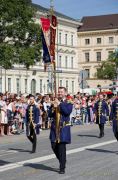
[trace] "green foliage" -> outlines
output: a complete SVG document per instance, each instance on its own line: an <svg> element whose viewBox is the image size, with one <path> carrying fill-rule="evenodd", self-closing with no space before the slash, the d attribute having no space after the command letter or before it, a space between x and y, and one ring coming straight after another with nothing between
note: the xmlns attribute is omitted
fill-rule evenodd
<svg viewBox="0 0 118 180"><path fill-rule="evenodd" d="M40 61L41 54L40 50L41 50L40 28L39 24L35 24L33 20L33 18L35 15L36 10L32 7L31 0L2 0L0 4L0 52L2 52L2 54L0 57L0 65L7 69L11 68L11 64L15 63L16 65L17 63L24 64L28 69L31 65L35 64L36 61ZM2 60L4 57L4 61Z"/></svg>
<svg viewBox="0 0 118 180"><path fill-rule="evenodd" d="M6 69L12 68L13 60L13 53L14 53L12 45L1 43L0 46L0 66L1 66Z"/></svg>
<svg viewBox="0 0 118 180"><path fill-rule="evenodd" d="M117 52L113 52L115 53L110 54L107 61L102 62L102 63L98 69L97 70L97 74L96 72L97 78L102 79L107 79L114 80L112 79L116 78L117 74L118 62L118 57Z"/></svg>

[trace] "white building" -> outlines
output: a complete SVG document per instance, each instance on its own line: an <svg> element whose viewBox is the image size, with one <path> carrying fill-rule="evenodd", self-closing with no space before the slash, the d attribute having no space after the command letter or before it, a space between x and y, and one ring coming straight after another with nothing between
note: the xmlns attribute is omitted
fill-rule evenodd
<svg viewBox="0 0 118 180"><path fill-rule="evenodd" d="M63 86L67 87L69 93L76 93L78 90L79 85L78 80L78 54L77 33L77 28L80 24L79 22L74 19L64 15L56 12L58 23L56 42L56 59L57 69L58 69L60 73L57 73L57 86ZM3 92L8 91L12 93L32 93L34 94L38 92L38 93L45 94L49 92L49 84L48 82L49 78L49 74L48 72L44 72L44 66L42 62L39 63L27 70L22 66L15 66L13 69L5 71L4 69L0 69L0 91ZM43 16L47 16L48 13L49 15L49 9L44 8L38 5L34 5L37 9L36 23L40 23L40 17Z"/></svg>
<svg viewBox="0 0 118 180"><path fill-rule="evenodd" d="M79 67L79 71L84 70L86 73L86 81L88 86L92 88L96 88L98 84L102 86L105 86L111 84L112 82L108 80L101 80L97 79L95 75L97 71L97 69L101 63L103 61L107 60L110 53L114 52L117 47L118 49L118 14L113 14L109 15L93 16L83 17L81 23L83 24L78 30L78 51Z"/></svg>

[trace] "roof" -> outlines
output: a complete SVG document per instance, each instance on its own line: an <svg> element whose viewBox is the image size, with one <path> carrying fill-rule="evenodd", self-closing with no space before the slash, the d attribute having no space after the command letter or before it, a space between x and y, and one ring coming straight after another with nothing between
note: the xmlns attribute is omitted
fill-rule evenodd
<svg viewBox="0 0 118 180"><path fill-rule="evenodd" d="M87 16L82 18L81 23L83 24L78 30L78 32L85 31L99 30L114 29L118 28L118 14L110 14L108 15L92 16Z"/></svg>
<svg viewBox="0 0 118 180"><path fill-rule="evenodd" d="M56 11L54 11L55 15L58 17L59 17L69 20L79 22L81 21L75 19L63 14ZM48 8L46 8L42 6L32 3L32 5L36 8L38 8L36 9L44 13L49 13L50 9Z"/></svg>

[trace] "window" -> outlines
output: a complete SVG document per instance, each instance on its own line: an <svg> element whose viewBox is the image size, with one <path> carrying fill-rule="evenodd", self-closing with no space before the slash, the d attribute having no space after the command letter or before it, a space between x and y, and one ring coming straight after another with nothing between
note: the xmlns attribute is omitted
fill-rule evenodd
<svg viewBox="0 0 118 180"><path fill-rule="evenodd" d="M25 93L27 93L27 79L25 79Z"/></svg>
<svg viewBox="0 0 118 180"><path fill-rule="evenodd" d="M11 78L8 78L8 92L11 92Z"/></svg>
<svg viewBox="0 0 118 180"><path fill-rule="evenodd" d="M36 92L36 80L34 79L32 79L31 84L31 94L35 94Z"/></svg>
<svg viewBox="0 0 118 180"><path fill-rule="evenodd" d="M67 45L67 34L65 34L65 45Z"/></svg>
<svg viewBox="0 0 118 180"><path fill-rule="evenodd" d="M85 76L86 78L90 78L90 70L89 69L85 69Z"/></svg>
<svg viewBox="0 0 118 180"><path fill-rule="evenodd" d="M66 88L68 92L68 80L66 80Z"/></svg>
<svg viewBox="0 0 118 180"><path fill-rule="evenodd" d="M42 93L42 79L40 79L40 93Z"/></svg>
<svg viewBox="0 0 118 180"><path fill-rule="evenodd" d="M101 52L96 52L96 55L97 61L101 61Z"/></svg>
<svg viewBox="0 0 118 180"><path fill-rule="evenodd" d="M66 55L65 60L65 68L69 67L68 66L68 57Z"/></svg>
<svg viewBox="0 0 118 180"><path fill-rule="evenodd" d="M86 45L90 44L90 39L85 39L85 43Z"/></svg>
<svg viewBox="0 0 118 180"><path fill-rule="evenodd" d="M0 78L0 92L2 92L2 78Z"/></svg>
<svg viewBox="0 0 118 180"><path fill-rule="evenodd" d="M62 80L60 80L60 84L59 84L61 88L62 86Z"/></svg>
<svg viewBox="0 0 118 180"><path fill-rule="evenodd" d="M109 37L109 43L113 43L113 37Z"/></svg>
<svg viewBox="0 0 118 180"><path fill-rule="evenodd" d="M59 32L59 44L61 44L61 38L62 34L63 33Z"/></svg>
<svg viewBox="0 0 118 180"><path fill-rule="evenodd" d="M61 63L62 61L61 60L62 56L59 56L58 67L61 68Z"/></svg>
<svg viewBox="0 0 118 180"><path fill-rule="evenodd" d="M73 70L73 57L71 57L71 67Z"/></svg>
<svg viewBox="0 0 118 180"><path fill-rule="evenodd" d="M85 62L89 62L89 52L86 52L85 55Z"/></svg>
<svg viewBox="0 0 118 180"><path fill-rule="evenodd" d="M72 81L72 94L74 94L74 81Z"/></svg>
<svg viewBox="0 0 118 180"><path fill-rule="evenodd" d="M97 38L97 44L101 44L101 38Z"/></svg>
<svg viewBox="0 0 118 180"><path fill-rule="evenodd" d="M20 88L20 81L18 77L16 80L16 84L17 94L19 94Z"/></svg>
<svg viewBox="0 0 118 180"><path fill-rule="evenodd" d="M108 51L108 56L112 54L114 52L112 51Z"/></svg>
<svg viewBox="0 0 118 180"><path fill-rule="evenodd" d="M71 35L71 46L73 46L73 35Z"/></svg>

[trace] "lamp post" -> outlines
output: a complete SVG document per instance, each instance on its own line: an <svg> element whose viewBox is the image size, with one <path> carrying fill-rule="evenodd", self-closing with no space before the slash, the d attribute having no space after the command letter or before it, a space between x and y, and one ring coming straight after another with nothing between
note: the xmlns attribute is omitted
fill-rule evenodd
<svg viewBox="0 0 118 180"><path fill-rule="evenodd" d="M0 83L0 92L2 92L2 66L0 66L0 78L1 76Z"/></svg>
<svg viewBox="0 0 118 180"><path fill-rule="evenodd" d="M5 70L5 94L6 92L6 68Z"/></svg>

